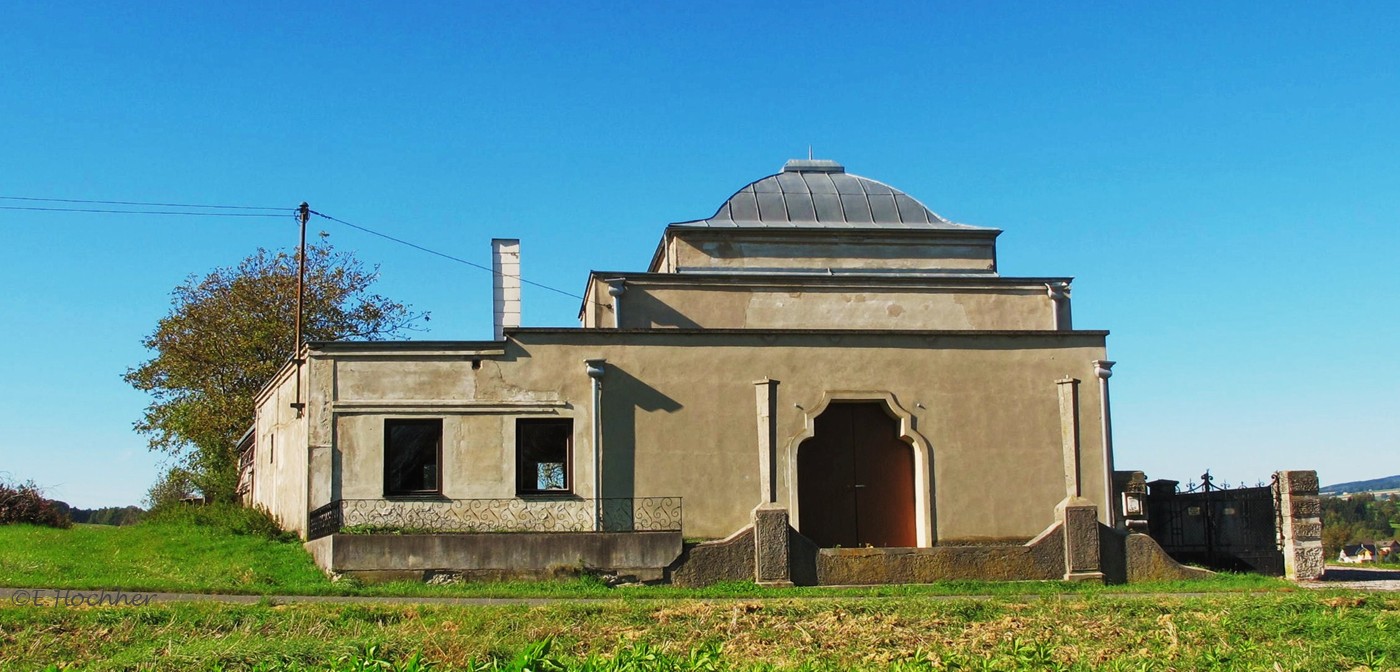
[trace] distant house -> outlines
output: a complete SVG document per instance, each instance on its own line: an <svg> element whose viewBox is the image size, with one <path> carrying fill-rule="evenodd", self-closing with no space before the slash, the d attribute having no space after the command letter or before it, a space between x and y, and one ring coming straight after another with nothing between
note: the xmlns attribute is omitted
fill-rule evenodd
<svg viewBox="0 0 1400 672"><path fill-rule="evenodd" d="M1378 561L1385 562L1392 562L1400 560L1400 541L1393 540L1387 541L1377 541L1375 544L1378 555Z"/></svg>
<svg viewBox="0 0 1400 672"><path fill-rule="evenodd" d="M1339 554L1338 562L1349 563L1367 563L1376 562L1379 556L1375 543L1363 542L1362 543L1343 547Z"/></svg>

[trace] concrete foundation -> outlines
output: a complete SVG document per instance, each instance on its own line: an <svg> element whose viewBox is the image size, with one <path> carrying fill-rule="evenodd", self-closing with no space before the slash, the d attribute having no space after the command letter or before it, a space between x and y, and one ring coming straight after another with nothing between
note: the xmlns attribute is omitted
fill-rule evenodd
<svg viewBox="0 0 1400 672"><path fill-rule="evenodd" d="M319 567L331 575L348 576L371 582L398 580L430 580L444 576L473 580L526 579L549 578L585 572L604 572L641 581L656 581L665 578L665 568L674 563L681 554L682 540L679 532L601 533L507 533L396 535L331 535L305 543Z"/></svg>

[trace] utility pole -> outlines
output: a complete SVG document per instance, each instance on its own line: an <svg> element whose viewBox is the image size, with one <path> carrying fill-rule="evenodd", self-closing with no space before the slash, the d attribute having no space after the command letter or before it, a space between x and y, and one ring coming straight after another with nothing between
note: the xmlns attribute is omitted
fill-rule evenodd
<svg viewBox="0 0 1400 672"><path fill-rule="evenodd" d="M300 226L300 239L298 251L298 268L297 297L294 332L293 359L297 367L296 376L296 397L292 407L296 409L298 418L302 416L305 405L302 400L301 385L301 369L302 361L300 357L300 352L302 344L302 330L305 288L306 248L306 228L309 218L310 210L307 202L302 202L298 209L298 219Z"/></svg>

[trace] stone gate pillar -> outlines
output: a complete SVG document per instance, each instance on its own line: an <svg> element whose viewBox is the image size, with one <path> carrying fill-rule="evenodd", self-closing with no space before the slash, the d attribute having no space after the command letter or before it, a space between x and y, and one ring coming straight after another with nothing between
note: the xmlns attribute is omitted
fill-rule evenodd
<svg viewBox="0 0 1400 672"><path fill-rule="evenodd" d="M1287 578L1297 580L1315 580L1322 576L1325 564L1322 542L1321 506L1318 492L1319 484L1316 472L1312 470L1286 470L1277 472L1275 485L1277 504L1279 508L1279 535L1283 552L1285 574Z"/></svg>

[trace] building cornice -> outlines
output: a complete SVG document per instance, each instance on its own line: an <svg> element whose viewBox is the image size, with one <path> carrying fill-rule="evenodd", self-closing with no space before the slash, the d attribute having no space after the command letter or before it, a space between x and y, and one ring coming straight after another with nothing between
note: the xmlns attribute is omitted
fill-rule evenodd
<svg viewBox="0 0 1400 672"><path fill-rule="evenodd" d="M923 287L1035 287L1038 292L1044 292L1047 283L1071 283L1073 276L1039 277L1009 277L986 274L919 273L901 272L879 273L859 272L841 273L744 272L668 273L646 272L619 272L595 270L590 272L590 285L598 278L620 278L631 284L642 286L794 286L817 286L839 288Z"/></svg>
<svg viewBox="0 0 1400 672"><path fill-rule="evenodd" d="M663 337L686 336L696 337L717 336L775 337L794 336L873 337L975 338L996 337L1011 337L1065 339L1080 337L1105 337L1111 334L1108 330L911 330L885 329L752 329L732 328L710 329L667 328L651 329L623 328L535 327L523 327L506 330L508 341L517 336L580 336L595 337L605 335L645 337Z"/></svg>

